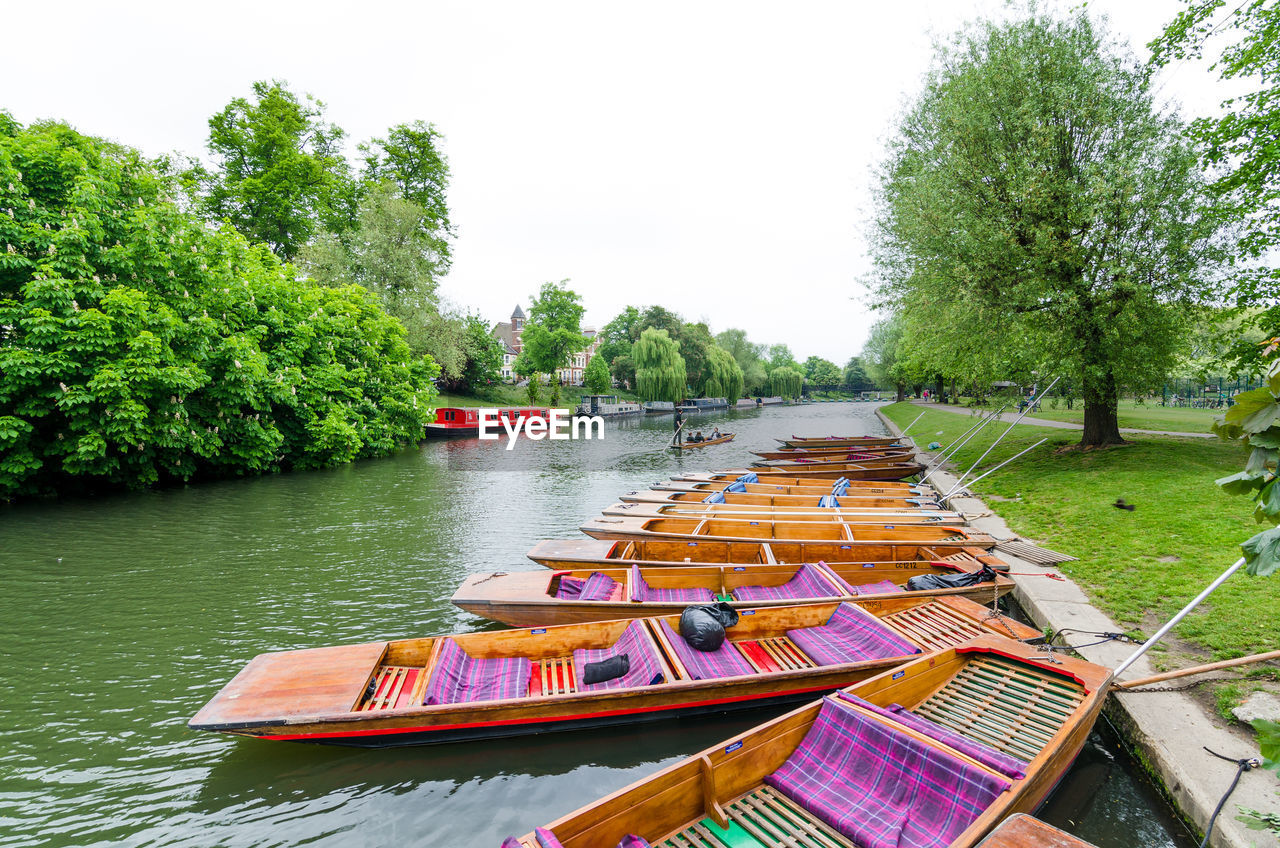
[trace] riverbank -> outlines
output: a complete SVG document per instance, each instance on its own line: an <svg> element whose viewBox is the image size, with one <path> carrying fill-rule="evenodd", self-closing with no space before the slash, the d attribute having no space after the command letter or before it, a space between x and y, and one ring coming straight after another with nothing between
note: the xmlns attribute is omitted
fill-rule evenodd
<svg viewBox="0 0 1280 848"><path fill-rule="evenodd" d="M973 516L975 527L1003 539L1019 535L1081 559L1054 568L1081 582L1058 581L1039 576L1052 572L1000 551L1018 573L1016 598L1038 625L1072 631L1065 640L1089 660L1114 667L1134 649L1130 644L1097 641L1091 634L1132 630L1144 635L1175 612L1227 566L1252 526L1239 517L1238 499L1226 498L1211 482L1238 462L1238 447L1195 439L1146 437L1122 448L1089 452L1070 450L1074 437L1055 429L1018 425L982 464L985 469L1046 437L1051 441L979 483L977 497L955 497L953 506ZM1224 719L1190 691L1114 695L1108 712L1142 760L1186 817L1202 831L1236 769L1201 750L1204 744L1232 758L1255 755L1258 747L1252 731ZM1207 659L1274 649L1280 640L1277 626L1280 594L1258 581L1239 576L1223 586L1206 605L1175 631L1178 640L1125 674L1131 679L1168 668L1192 665ZM1280 846L1273 836L1248 829L1235 819L1235 808L1276 809L1280 786L1269 772L1246 774L1215 826L1214 846ZM951 443L972 421L950 413L928 409L911 430L918 444ZM895 434L920 414L919 407L904 403L882 408L881 418ZM1005 425L958 451L955 466L966 470ZM956 482L953 475L939 471L930 482L945 492ZM1136 507L1133 511L1115 508L1117 497ZM1222 686L1208 681L1195 688Z"/></svg>

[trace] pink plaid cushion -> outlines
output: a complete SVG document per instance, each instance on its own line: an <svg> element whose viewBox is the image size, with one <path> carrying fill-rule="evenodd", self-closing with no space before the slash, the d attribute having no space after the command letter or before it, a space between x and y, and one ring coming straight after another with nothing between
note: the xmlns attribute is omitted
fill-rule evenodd
<svg viewBox="0 0 1280 848"><path fill-rule="evenodd" d="M779 769L764 780L863 848L946 848L1010 786L1010 782L849 709L827 697L803 742Z"/></svg>

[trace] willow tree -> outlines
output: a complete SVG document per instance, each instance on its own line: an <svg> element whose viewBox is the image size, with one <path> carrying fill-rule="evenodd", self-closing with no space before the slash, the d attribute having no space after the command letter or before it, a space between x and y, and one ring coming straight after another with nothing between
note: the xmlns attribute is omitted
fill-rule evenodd
<svg viewBox="0 0 1280 848"><path fill-rule="evenodd" d="M725 397L732 406L742 396L744 379L742 370L731 353L718 346L708 348L706 369L708 375L703 385L703 395L709 397Z"/></svg>
<svg viewBox="0 0 1280 848"><path fill-rule="evenodd" d="M1100 32L1082 11L1062 21L1033 12L1018 21L973 24L938 52L924 89L902 117L880 174L875 257L883 300L905 314L928 311L937 350L961 350L964 337L981 337L987 357L1022 352L1044 373L1060 374L1082 386L1085 403L1083 446L1122 442L1116 415L1121 382L1148 381L1168 373L1184 337L1187 307L1210 295L1221 260L1217 218L1182 123L1154 108L1145 70L1130 54Z"/></svg>
<svg viewBox="0 0 1280 848"><path fill-rule="evenodd" d="M803 389L804 377L800 371L790 366L784 366L772 370L769 374L770 387L773 394L788 399L794 399L799 397Z"/></svg>
<svg viewBox="0 0 1280 848"><path fill-rule="evenodd" d="M678 402L686 396L686 373L685 364L677 342L671 338L666 330L650 328L643 331L633 346L632 354L635 364L637 391L642 400Z"/></svg>

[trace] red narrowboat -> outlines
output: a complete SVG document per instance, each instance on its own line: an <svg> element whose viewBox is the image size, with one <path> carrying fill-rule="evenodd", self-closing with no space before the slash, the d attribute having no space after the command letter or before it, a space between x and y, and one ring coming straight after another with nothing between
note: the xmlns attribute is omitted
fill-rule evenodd
<svg viewBox="0 0 1280 848"><path fill-rule="evenodd" d="M440 407L436 411L435 420L426 425L428 435L461 436L478 436L481 408ZM495 408L496 416L491 418L490 432L504 433L503 420L512 426L523 426L526 419L535 418L549 420L549 408Z"/></svg>

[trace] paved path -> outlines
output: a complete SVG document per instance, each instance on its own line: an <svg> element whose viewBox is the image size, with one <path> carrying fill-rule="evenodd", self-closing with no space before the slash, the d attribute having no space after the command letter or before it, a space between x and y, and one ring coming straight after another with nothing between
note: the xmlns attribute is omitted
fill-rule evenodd
<svg viewBox="0 0 1280 848"><path fill-rule="evenodd" d="M1203 433L1151 430L1130 428L1120 428L1120 433L1197 438L1217 438L1213 433ZM1082 430L1084 425L1075 423L1036 418L1028 416L1022 419L1020 423L1037 426L1061 429ZM970 408L921 400L911 400L913 405L935 410L967 415L972 413ZM1000 419L1011 423L1017 420L1018 414L1009 412L1001 414Z"/></svg>

